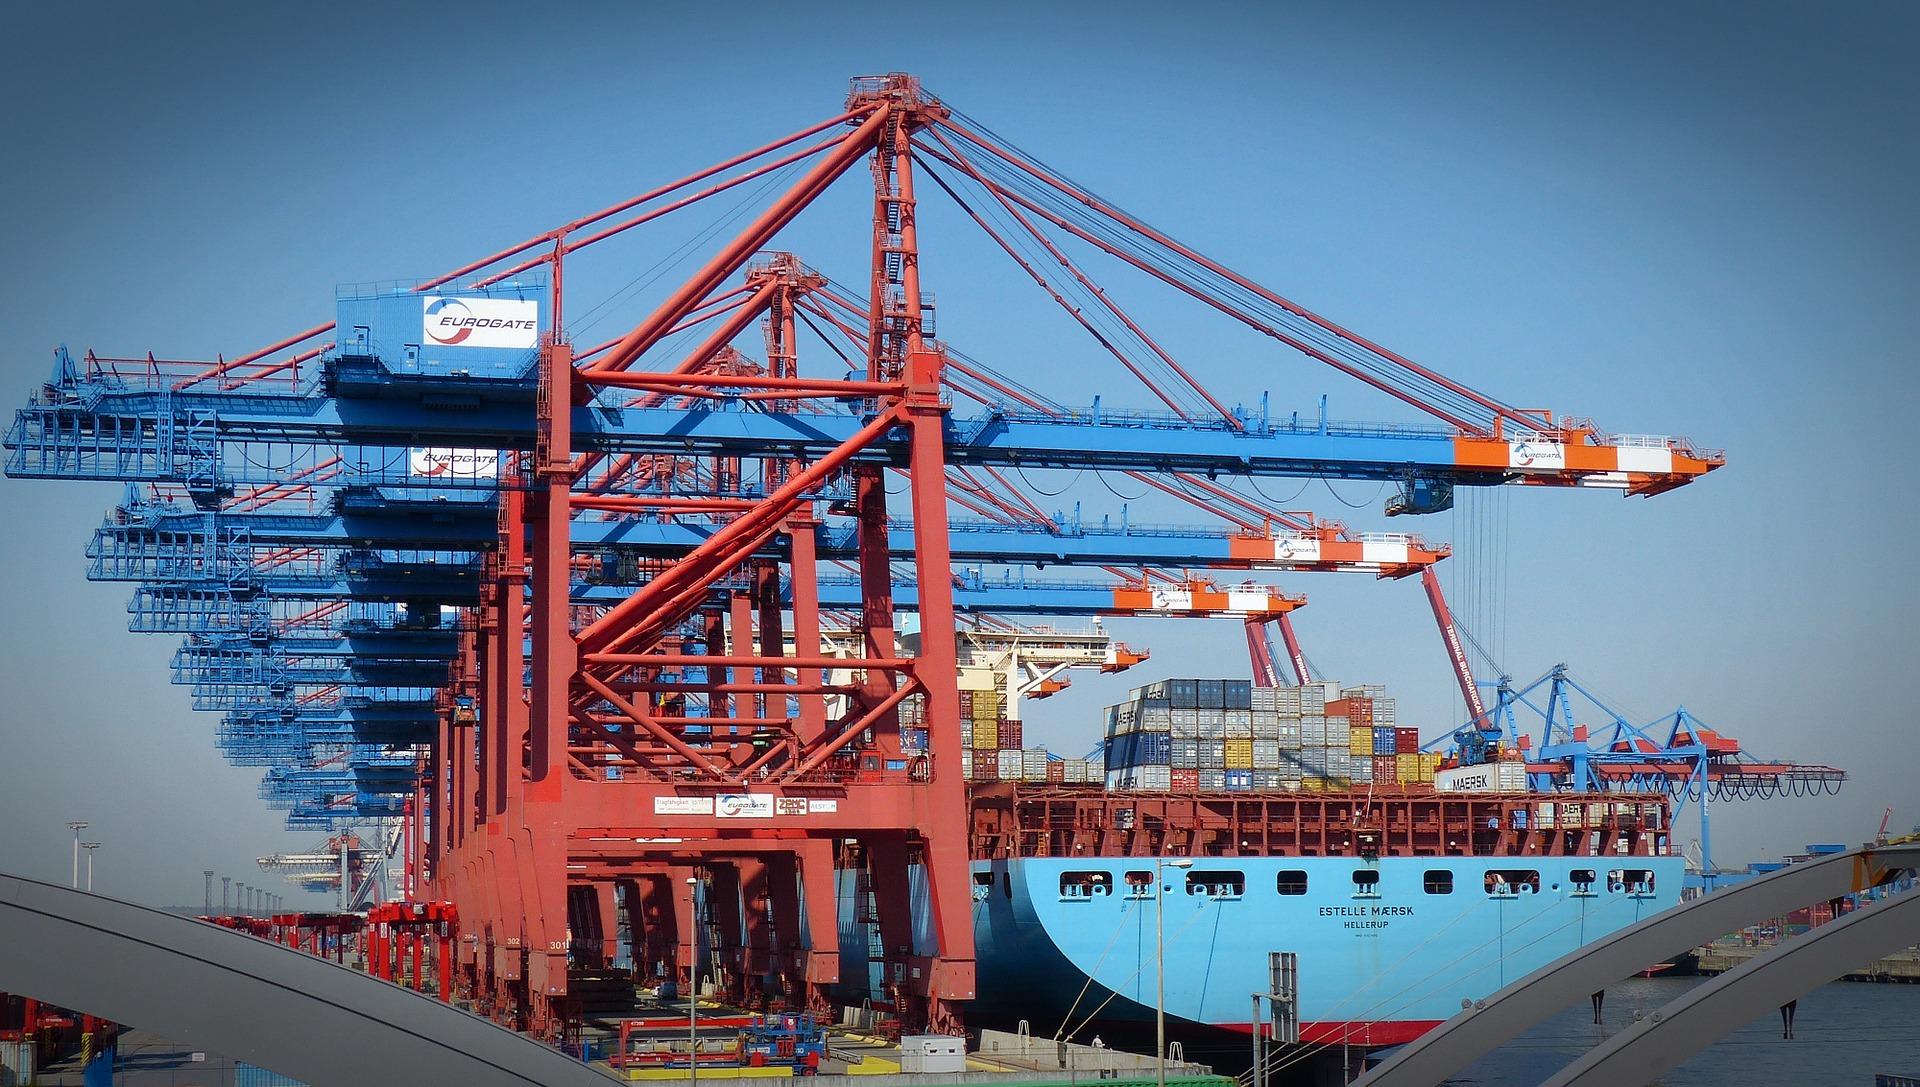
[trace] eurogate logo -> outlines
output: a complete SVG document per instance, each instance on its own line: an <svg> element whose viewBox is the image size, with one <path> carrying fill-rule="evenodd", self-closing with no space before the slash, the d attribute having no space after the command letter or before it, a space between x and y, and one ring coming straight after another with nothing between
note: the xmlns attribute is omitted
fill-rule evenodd
<svg viewBox="0 0 1920 1087"><path fill-rule="evenodd" d="M474 347L531 349L538 344L538 304L532 301L470 297L424 296L423 301L423 345L444 347Z"/></svg>
<svg viewBox="0 0 1920 1087"><path fill-rule="evenodd" d="M425 310L424 334L434 342L446 346L460 345L472 335L473 328L468 322L471 318L471 311L458 299L443 298L428 303Z"/></svg>

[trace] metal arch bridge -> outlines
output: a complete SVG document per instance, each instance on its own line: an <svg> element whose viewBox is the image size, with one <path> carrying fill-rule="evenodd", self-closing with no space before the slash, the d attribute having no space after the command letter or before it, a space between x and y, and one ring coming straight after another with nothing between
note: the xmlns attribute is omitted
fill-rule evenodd
<svg viewBox="0 0 1920 1087"><path fill-rule="evenodd" d="M1920 868L1920 840L1860 848L1795 865L1695 899L1589 944L1511 984L1404 1047L1359 1080L1354 1087L1432 1087L1556 1013L1666 957L1752 923L1815 902L1884 885ZM1792 939L1679 998L1594 1049L1547 1081L1542 1087L1589 1087L1646 1082L1727 1033L1884 952L1920 940L1920 894L1906 893L1886 898L1799 938Z"/></svg>
<svg viewBox="0 0 1920 1087"><path fill-rule="evenodd" d="M319 1087L365 1084L372 1068L381 1083L465 1083L481 1087L559 1087L606 1084L609 1078L556 1050L481 1018L366 974L235 931L133 904L7 874L0 874L0 987L158 1032L176 1040L248 1061Z"/></svg>

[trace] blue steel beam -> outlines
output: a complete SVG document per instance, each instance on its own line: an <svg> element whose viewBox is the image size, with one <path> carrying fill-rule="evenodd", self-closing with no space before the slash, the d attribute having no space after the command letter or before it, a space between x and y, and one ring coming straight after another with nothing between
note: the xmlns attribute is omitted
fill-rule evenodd
<svg viewBox="0 0 1920 1087"><path fill-rule="evenodd" d="M224 485L283 482L293 472L338 456L341 483L487 490L492 479L444 475L431 480L413 475L409 451L421 445L529 451L534 443L533 415L525 403L502 400L334 399L318 389L304 396L114 390L78 381L19 411L5 438L8 474L31 477L173 482L204 491ZM1720 463L1680 442L1591 436L1566 446L1563 435L1516 434L1499 441L1470 441L1449 427L1289 419L1187 420L1173 415L1106 409L1097 404L1056 414L997 409L945 420L947 463L958 465L1199 472L1238 475L1402 481L1417 479L1472 486L1524 481L1625 489L1634 483L1623 472L1690 478ZM870 420L859 412L784 412L721 402L686 408L641 408L592 403L574 409L573 446L580 452L817 458L840 446ZM861 455L866 463L906 464L905 436L900 434Z"/></svg>

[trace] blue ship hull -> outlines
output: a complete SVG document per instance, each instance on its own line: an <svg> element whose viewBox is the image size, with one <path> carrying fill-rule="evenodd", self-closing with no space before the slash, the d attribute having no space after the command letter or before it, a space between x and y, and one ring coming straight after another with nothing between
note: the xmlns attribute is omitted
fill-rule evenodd
<svg viewBox="0 0 1920 1087"><path fill-rule="evenodd" d="M1580 946L1677 904L1685 865L1679 857L1533 857L1248 857L1195 859L1191 869L1163 868L1166 1009L1170 1018L1207 1026L1250 1029L1252 993L1268 991L1268 953L1296 952L1303 1039L1381 1046L1406 1042L1476 1000ZM980 1012L1031 1020L1036 1032L1050 1035L1063 1020L1075 1029L1085 1019L1151 1021L1156 997L1156 905L1151 858L1037 858L975 862L973 895ZM879 965L868 961L869 926L842 922L843 980L877 989Z"/></svg>

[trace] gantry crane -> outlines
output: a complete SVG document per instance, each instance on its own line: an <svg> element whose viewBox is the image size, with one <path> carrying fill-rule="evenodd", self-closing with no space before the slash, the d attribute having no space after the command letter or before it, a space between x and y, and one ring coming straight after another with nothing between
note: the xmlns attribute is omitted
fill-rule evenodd
<svg viewBox="0 0 1920 1087"><path fill-rule="evenodd" d="M774 998L819 1005L836 979L834 849L853 839L872 887L893 1009L912 1029L955 1030L973 989L966 786L959 774L956 614L1284 617L1301 598L1223 572L1347 570L1391 578L1427 573L1445 549L1285 511L1230 484L1276 477L1377 480L1394 486L1390 515L1446 509L1455 487L1519 484L1657 494L1701 478L1724 460L1682 439L1616 435L1578 418L1511 406L1351 332L1148 226L896 75L855 80L844 110L796 133L426 280L340 292L333 320L214 364L57 353L53 373L7 434L10 475L141 483L95 536L92 575L136 583L131 628L187 635L175 672L222 721L229 755L274 770L272 794L318 813L399 805L422 890L458 905L460 988L502 1021L551 1035L568 1015L567 928L610 933L617 901L636 919L637 958L687 983L700 924L747 934L723 972ZM1148 406L1060 403L937 341L922 276L921 195L941 191L1148 397ZM1212 392L1091 272L1100 258L1375 390L1425 422L1356 423L1241 406ZM619 337L590 347L568 336L569 298L589 283L575 255L755 180L785 189ZM872 179L867 261L858 287L842 287L771 246L784 227L863 160ZM1198 530L1042 512L1026 472L1109 474L1221 522ZM929 756L902 759L899 713L912 698L930 725ZM849 614L859 656L826 653L823 614ZM907 871L925 872L927 947L916 948ZM343 750L339 776L299 783L316 753ZM902 650L894 617L919 612L916 644ZM1098 579L1038 573L1055 565L1094 567ZM414 758L411 783L375 772ZM740 347L758 322L761 360Z"/></svg>

